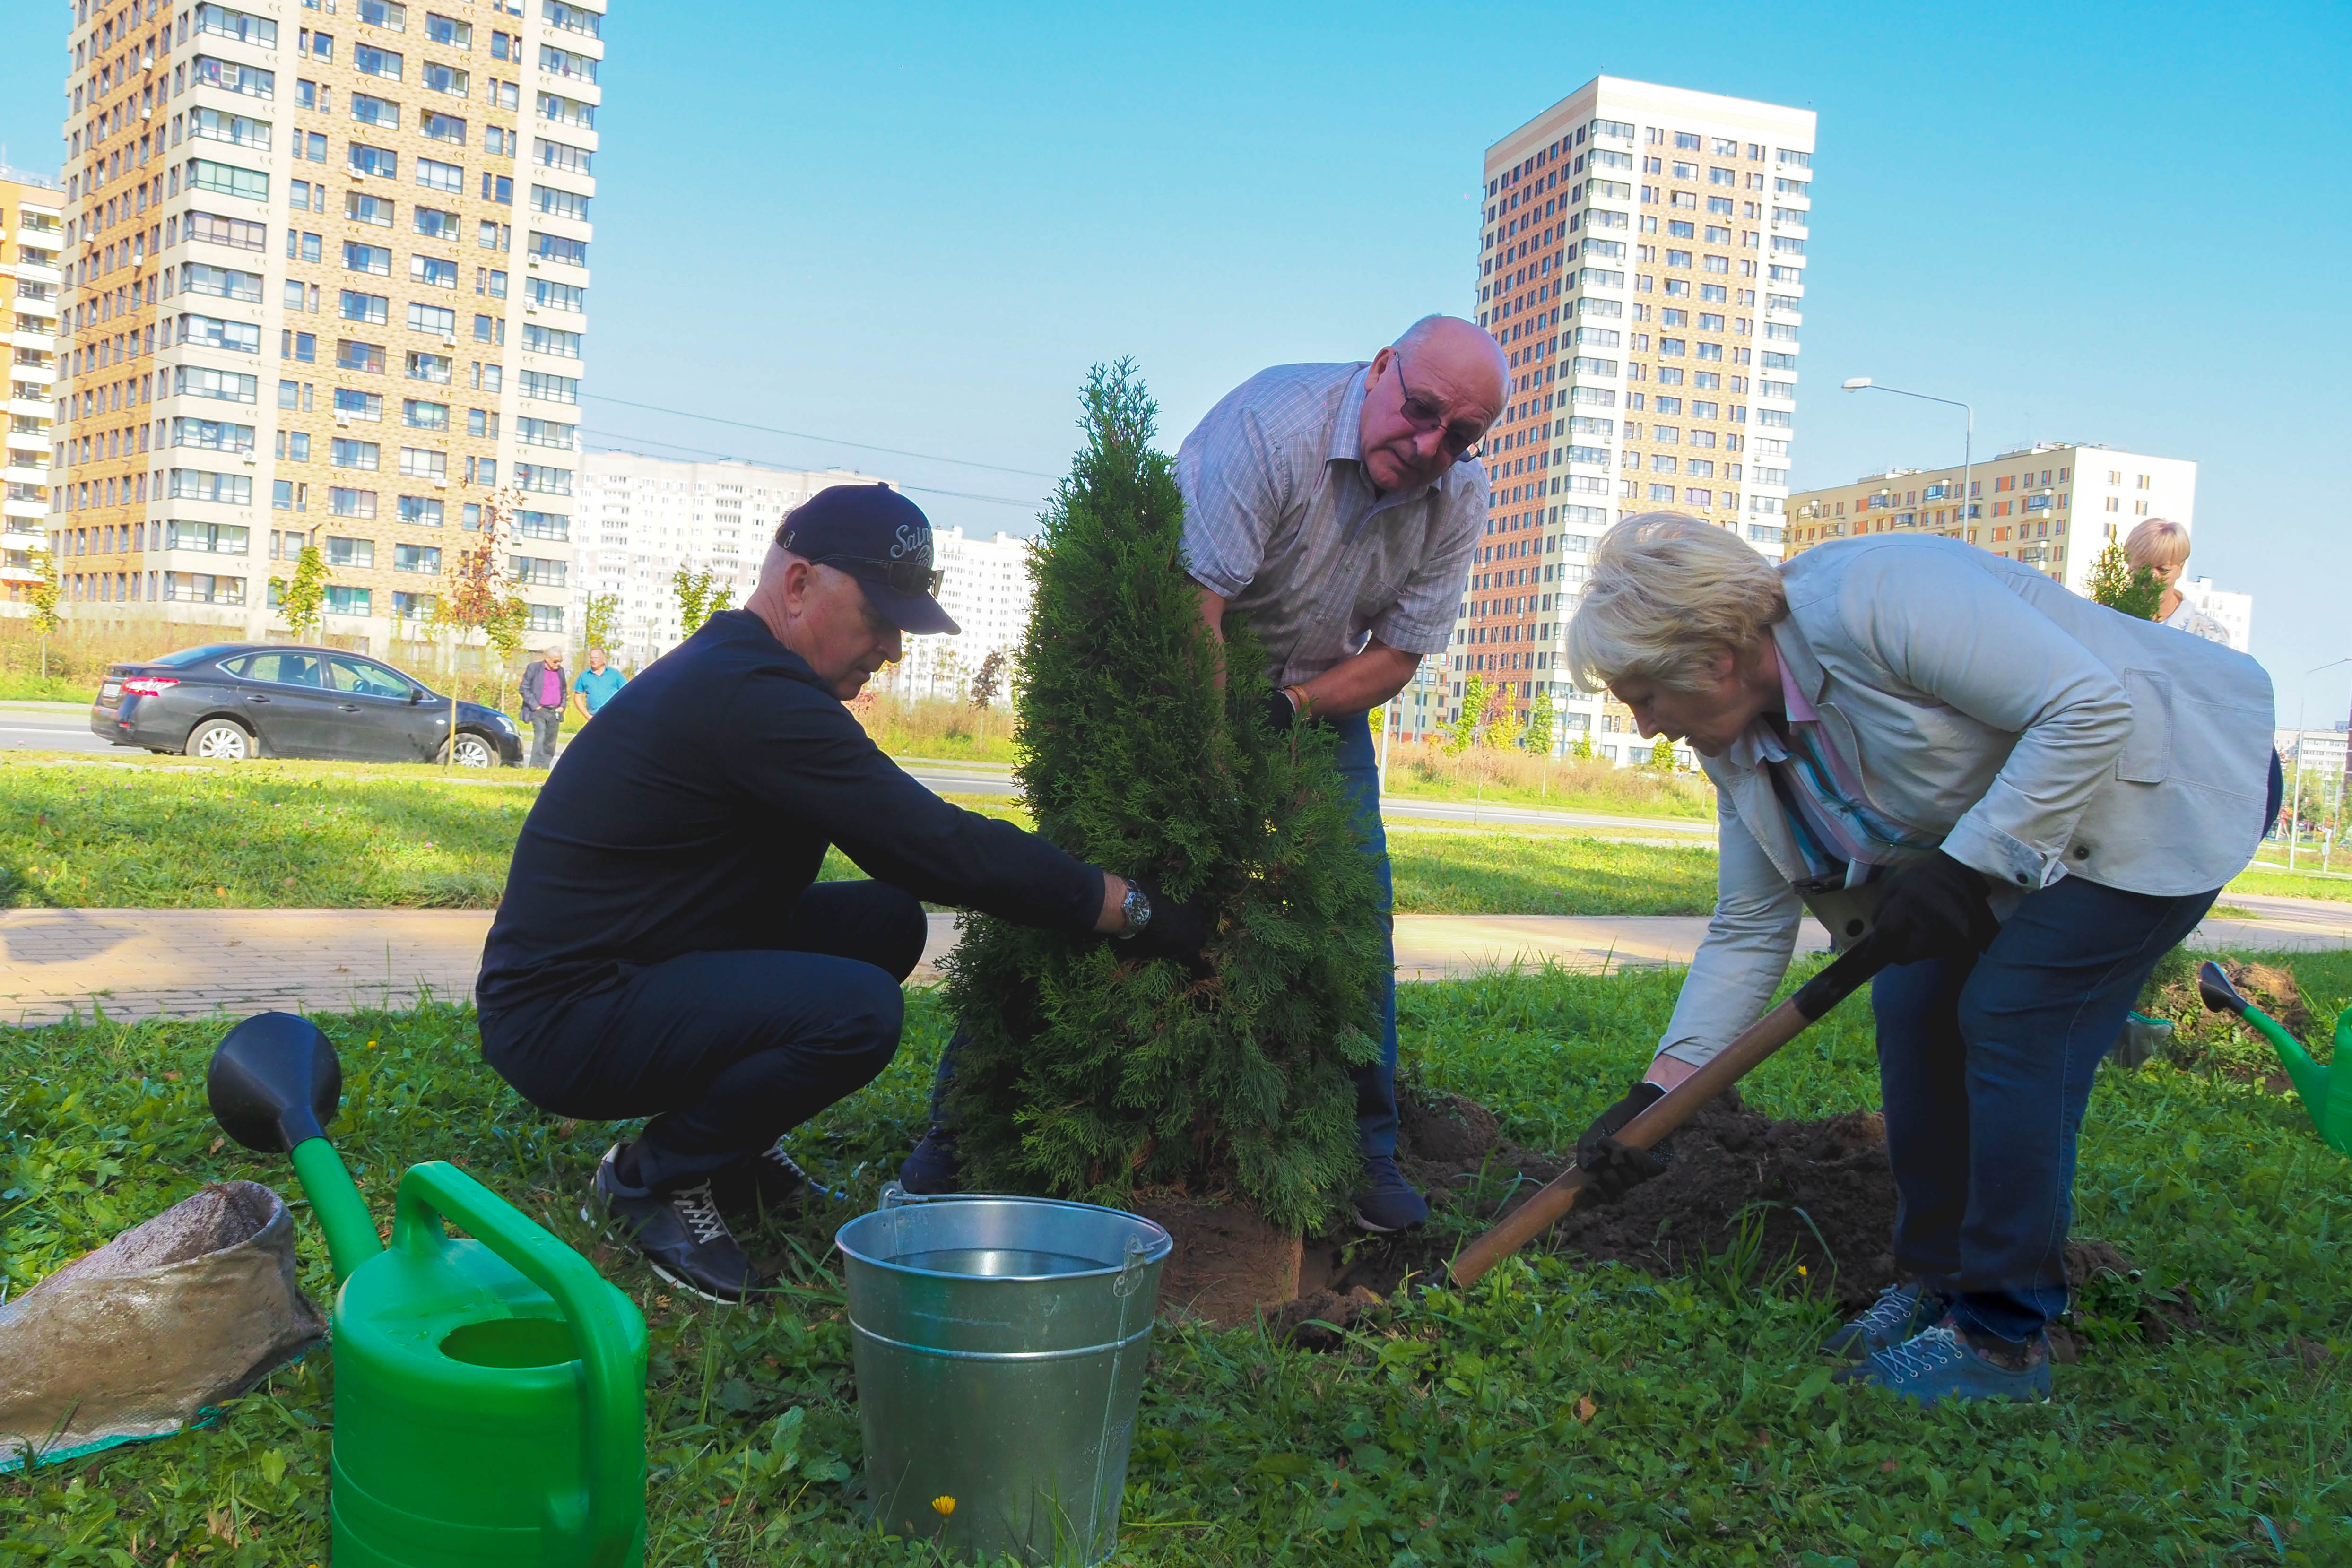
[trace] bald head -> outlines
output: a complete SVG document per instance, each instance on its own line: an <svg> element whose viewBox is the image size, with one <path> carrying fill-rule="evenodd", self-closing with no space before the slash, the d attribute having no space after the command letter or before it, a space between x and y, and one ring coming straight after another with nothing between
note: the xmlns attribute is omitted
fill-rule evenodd
<svg viewBox="0 0 2352 1568"><path fill-rule="evenodd" d="M1391 347L1382 350L1370 366L1359 432L1365 469L1378 489L1386 493L1426 486L1440 478L1498 417L1508 388L1508 363L1495 339L1473 323L1451 316L1433 315L1415 322Z"/></svg>
<svg viewBox="0 0 2352 1568"><path fill-rule="evenodd" d="M1506 352L1491 334L1466 319L1434 313L1413 323L1391 347L1406 356L1416 368L1426 359L1437 369L1468 381L1482 378L1491 402L1498 409L1507 392L1508 368Z"/></svg>

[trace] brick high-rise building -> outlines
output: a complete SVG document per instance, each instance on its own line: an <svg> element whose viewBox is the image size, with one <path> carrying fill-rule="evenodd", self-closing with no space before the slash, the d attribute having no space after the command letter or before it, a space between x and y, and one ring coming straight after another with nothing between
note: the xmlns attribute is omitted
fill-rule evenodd
<svg viewBox="0 0 2352 1568"><path fill-rule="evenodd" d="M489 516L509 517L509 566L536 643L565 632L602 13L567 0L439 0L438 8L376 0L265 7L79 0L68 41L65 296L52 529L72 617L195 623L257 639L279 627L268 584L313 538L332 568L323 634L381 653L422 635L446 560Z"/></svg>
<svg viewBox="0 0 2352 1568"><path fill-rule="evenodd" d="M1614 761L1645 759L1649 747L1613 729L1600 700L1576 694L1556 667L1560 637L1592 544L1610 523L1643 510L1675 509L1711 519L1779 557L1794 411L1815 116L1810 111L1602 76L1488 149L1478 277L1479 320L1501 340L1512 363L1511 400L1486 447L1493 486L1488 528L1465 598L1449 661L1447 716L1457 714L1466 678L1476 674L1523 714L1533 701L1555 702L1561 746L1587 734Z"/></svg>
<svg viewBox="0 0 2352 1568"><path fill-rule="evenodd" d="M9 601L20 600L27 584L36 580L31 552L47 545L58 329L61 294L62 193L51 180L0 165L0 322L7 326L9 348L5 492L1 492L0 575Z"/></svg>
<svg viewBox="0 0 2352 1568"><path fill-rule="evenodd" d="M1789 497L1789 550L1791 554L1845 538L1892 531L1952 537L2035 567L2078 593L2087 592L2091 568L2106 543L2122 539L2141 519L2158 516L2193 528L2198 464L2190 460L2144 455L2089 444L2042 443L2011 448L1973 464L1932 469L1895 467ZM1964 517L1961 494L1964 485L1974 488Z"/></svg>

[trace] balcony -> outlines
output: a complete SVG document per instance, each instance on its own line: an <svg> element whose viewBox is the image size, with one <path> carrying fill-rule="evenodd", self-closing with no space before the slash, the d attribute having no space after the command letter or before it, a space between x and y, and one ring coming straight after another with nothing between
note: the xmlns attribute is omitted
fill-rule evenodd
<svg viewBox="0 0 2352 1568"><path fill-rule="evenodd" d="M45 317L53 321L58 318L59 308L54 298L46 298L20 287L15 302L15 310L21 314L37 317Z"/></svg>
<svg viewBox="0 0 2352 1568"><path fill-rule="evenodd" d="M56 370L53 363L48 364L31 362L20 359L7 368L12 380L42 384L53 383L56 378Z"/></svg>
<svg viewBox="0 0 2352 1568"><path fill-rule="evenodd" d="M48 517L48 503L42 498L10 497L0 499L0 514L11 522L8 537L15 537L23 531L13 525L20 521L37 521ZM35 530L35 538L42 538L38 530Z"/></svg>

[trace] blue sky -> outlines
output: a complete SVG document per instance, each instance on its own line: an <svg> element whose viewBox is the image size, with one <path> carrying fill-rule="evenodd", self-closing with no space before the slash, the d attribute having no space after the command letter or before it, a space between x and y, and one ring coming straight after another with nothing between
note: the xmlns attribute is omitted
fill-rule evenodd
<svg viewBox="0 0 2352 1568"><path fill-rule="evenodd" d="M1601 72L1813 108L1821 116L1795 480L1808 486L1958 457L1957 413L1834 388L1850 374L1973 401L1981 453L2033 438L2095 441L2200 462L2196 570L2257 596L2254 639L2292 724L2307 667L2352 653L2352 486L2336 485L2352 409L2339 360L2352 326L2344 277L2352 243L2352 5L1889 5L1012 6L614 4L608 24L588 390L834 439L787 438L591 402L592 440L678 455L686 447L798 465L858 465L908 483L940 522L1024 530L1074 445L1075 390L1091 361L1131 354L1160 400L1169 445L1230 385L1269 362L1362 357L1423 312L1473 309L1478 175L1486 145ZM0 47L0 133L12 162L37 168L56 157L58 51ZM2315 724L2345 712L2351 664L2306 683ZM59 5L7 0L10 28L64 30ZM863 453L850 441L969 460L992 468Z"/></svg>

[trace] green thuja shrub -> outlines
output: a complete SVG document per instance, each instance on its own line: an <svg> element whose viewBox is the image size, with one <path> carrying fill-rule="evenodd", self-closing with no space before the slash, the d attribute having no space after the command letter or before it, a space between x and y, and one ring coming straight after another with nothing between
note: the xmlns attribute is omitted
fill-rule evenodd
<svg viewBox="0 0 2352 1568"><path fill-rule="evenodd" d="M1020 779L1039 831L1074 854L1124 874L1154 874L1170 895L1202 900L1214 931L1202 966L1127 957L1118 945L974 917L948 964L948 998L967 1032L947 1100L969 1188L1030 1191L1118 1205L1141 1187L1238 1194L1278 1225L1308 1229L1328 1218L1358 1172L1351 1068L1376 1057L1370 996L1382 962L1375 886L1332 760L1334 736L1315 727L1276 736L1262 717L1268 691L1263 651L1239 617L1228 617L1223 657L1204 626L1181 551L1182 505L1170 457L1151 448L1156 409L1125 361L1094 371L1084 392L1085 446L1050 506L1030 570L1035 590L1015 700Z"/></svg>

